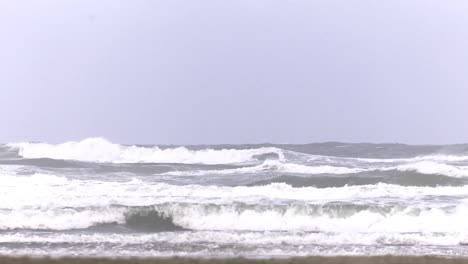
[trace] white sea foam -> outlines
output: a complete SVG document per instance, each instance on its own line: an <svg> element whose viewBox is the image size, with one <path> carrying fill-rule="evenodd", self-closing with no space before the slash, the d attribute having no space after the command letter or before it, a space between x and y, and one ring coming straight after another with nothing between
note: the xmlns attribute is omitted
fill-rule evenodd
<svg viewBox="0 0 468 264"><path fill-rule="evenodd" d="M73 234L53 233L47 236L40 235L32 233L10 233L0 234L0 243L46 243L50 244L69 243L101 243L104 241L108 243L123 244L131 244L138 245L150 243L185 244L217 243L228 244L243 244L247 246L272 245L276 246L283 245L316 245L316 244L333 246L358 244L363 245L373 245L377 244L386 245L435 245L446 246L457 245L467 243L468 239L468 233L461 231L443 234L432 232L417 233L369 232L358 233L354 232L283 232L285 231L275 232L270 231L262 232L211 231L187 232L165 232L149 234L134 233L126 234L118 234L114 233L106 234L95 233L91 234L82 233L78 234Z"/></svg>
<svg viewBox="0 0 468 264"><path fill-rule="evenodd" d="M437 162L431 161L421 161L412 163L404 164L393 167L382 169L380 170L391 170L393 169L401 171L415 171L424 174L436 174L449 176L454 177L468 177L468 166L460 166L445 164Z"/></svg>
<svg viewBox="0 0 468 264"><path fill-rule="evenodd" d="M368 166L352 167L321 165L307 165L291 163L277 160L265 160L262 164L254 166L231 169L209 170L181 171L173 171L160 174L163 175L186 176L220 175L235 174L251 174L265 172L271 172L314 175L317 174L334 174L338 175L343 174L354 174L364 172L382 172L394 170L403 171L412 171L424 174L433 174L442 175L459 178L468 177L468 166L451 165L433 161L423 161L406 163L390 166Z"/></svg>
<svg viewBox="0 0 468 264"><path fill-rule="evenodd" d="M158 171L160 166L136 164L123 165L105 164L78 164L80 168L69 168L70 162L43 160L22 160L16 163L14 152L6 158L7 162L22 165L0 165L0 253L5 254L63 254L71 253L148 256L152 254L165 255L184 254L225 256L243 254L264 255L349 254L366 254L414 252L424 254L443 251L444 247L458 250L456 254L468 255L468 250L459 245L468 243L468 186L415 187L386 184L361 185L326 188L305 187L297 188L282 182L257 186L222 186L222 184L238 184L251 177L250 183L285 174L305 174L300 176L322 174L354 174L367 172L363 178L392 174L414 176L412 172L463 178L468 176L467 156L436 155L402 159L362 159L312 155L269 147L252 149L192 150L183 147L166 149L162 148L118 145L99 138L55 145L38 143L9 144L24 158L47 158L112 163L140 163L236 164L244 166L236 169L222 169L229 166L168 165L167 168L182 171L169 172L164 176L152 174ZM166 227L169 222L191 231L150 233ZM59 230L59 232L37 231L36 229ZM210 170L183 171L206 167ZM151 225L137 230L143 222ZM173 184L156 182L162 179ZM36 243L33 250L27 243ZM177 185L182 182L198 184ZM207 182L221 185L202 185ZM121 169L123 173L109 173ZM111 223L124 226L101 225ZM197 176L192 178L176 176Z"/></svg>
<svg viewBox="0 0 468 264"><path fill-rule="evenodd" d="M466 219L468 215L468 210L466 206L459 206L452 210L448 211L438 208L430 208L424 209L409 207L402 211L396 210L389 213L375 212L366 210L353 213L345 217L323 214L314 214L306 210L298 210L293 206L285 210L267 209L263 211L249 210L240 210L227 206L219 210L213 210L208 207L199 205L189 206L180 206L175 205L161 209L165 215L171 216L174 222L183 227L198 230L253 230L257 231L274 230L287 230L333 232L409 232L455 232L468 229L468 223ZM439 223L450 223L449 225Z"/></svg>
<svg viewBox="0 0 468 264"><path fill-rule="evenodd" d="M129 163L179 163L202 164L224 164L248 162L254 160L254 156L271 153L275 153L282 158L282 150L271 147L252 149L229 149L215 150L211 149L195 150L190 150L184 147L162 149L158 147L150 147L128 146L116 144L110 142L102 138L89 138L78 142L68 142L56 145L44 143L18 143L10 144L7 146L17 149L20 156L26 158L44 158L98 162Z"/></svg>
<svg viewBox="0 0 468 264"><path fill-rule="evenodd" d="M5 210L0 210L0 229L4 230L17 229L40 229L57 230L80 229L87 228L97 224L106 223L125 223L125 216L123 211L115 208L103 208L80 210L69 208L55 208L46 210L37 209Z"/></svg>
<svg viewBox="0 0 468 264"><path fill-rule="evenodd" d="M352 168L337 166L319 165L321 166L310 166L299 164L283 162L279 160L265 160L262 164L254 166L231 169L209 170L183 171L173 171L160 174L163 175L186 176L198 176L216 174L216 175L237 174L245 174L265 172L280 172L284 173L307 174L350 174L373 170L373 169L356 168Z"/></svg>
<svg viewBox="0 0 468 264"><path fill-rule="evenodd" d="M411 158L396 158L398 159L392 158L383 159L369 158L344 158L347 159L355 160L373 163L407 163L427 161L440 162L459 162L468 161L468 156L462 155L447 155L440 154L436 155L427 155L419 156Z"/></svg>
<svg viewBox="0 0 468 264"><path fill-rule="evenodd" d="M126 146L112 143L102 138L90 138L77 142L68 142L55 145L43 143L22 143L8 144L9 147L17 149L20 156L27 158L46 158L85 161L93 162L130 163L176 163L199 164L234 164L250 162L258 162L255 156L272 153L279 156L279 160L266 160L262 164L244 168L220 170L178 171L165 173L169 175L183 175L192 176L214 174L226 174L266 172L276 172L306 174L349 174L372 171L386 171L390 170L409 171L414 171L425 174L437 174L455 177L468 177L468 166L448 163L468 161L468 156L440 155L432 155L401 159L378 159L346 158L312 155L287 151L273 147L265 147L250 149L227 149L215 150L211 149L193 150L182 147L164 149L152 147ZM308 162L296 162L295 158ZM285 158L285 155L292 159Z"/></svg>
<svg viewBox="0 0 468 264"><path fill-rule="evenodd" d="M0 246L0 255L22 256L55 257L80 256L87 257L91 256L96 257L106 257L111 258L122 257L126 258L131 257L145 257L154 258L155 256L162 257L202 257L200 258L212 257L216 258L225 257L235 258L242 257L257 259L262 258L274 258L308 256L381 256L388 255L411 256L446 256L450 258L458 257L462 258L468 256L468 251L465 247L459 246L455 247L413 246L402 247L401 245L388 246L380 245L374 246L362 245L322 246L319 244L307 245L303 245L296 247L289 245L242 248L242 247L235 248L231 245L220 247L216 244L203 245L206 247L195 247L185 244L173 244L173 249L167 249L167 243L157 247L149 249L146 244L132 247L127 247L120 244L105 245L99 244L95 247L72 244L68 244L68 246L56 247L53 245L43 244L39 247L20 247L10 248Z"/></svg>
<svg viewBox="0 0 468 264"><path fill-rule="evenodd" d="M309 201L318 202L364 200L383 198L388 199L415 199L427 196L441 196L466 197L468 193L468 186L422 187L415 187L384 184L322 188L308 187L296 188L284 183L274 183L262 186L239 186L235 187L219 186L185 185L180 186L161 183L152 183L135 180L124 182L113 182L78 180L73 180L51 175L36 174L28 177L24 176L10 176L6 175L0 176L0 193L4 193L0 208L13 209L27 207L41 208L70 207L103 206L114 204L133 206L140 206L166 202L201 202L208 201L212 203L251 202L256 203L266 199L267 201L282 200Z"/></svg>
<svg viewBox="0 0 468 264"><path fill-rule="evenodd" d="M435 232L446 233L455 233L461 230L468 230L468 208L465 204L450 208L435 208L412 206L401 209L397 207L386 213L368 210L349 212L345 215L336 214L336 212L312 211L299 207L291 206L286 209L265 206L261 211L258 207L240 209L230 205L225 205L217 207L207 204L184 204L174 203L153 206L155 211L171 218L175 225L194 230L253 231L301 231L334 232L377 233L387 232L396 233ZM87 208L83 209L59 208L45 210L33 209L27 209L8 211L0 211L0 229L44 229L61 230L85 228L102 223L125 223L125 216L132 212L131 209L106 207L102 208Z"/></svg>
<svg viewBox="0 0 468 264"><path fill-rule="evenodd" d="M311 187L295 188L283 183L276 183L263 186L248 186L230 187L190 185L179 186L161 183L152 183L135 180L127 182L112 182L73 180L55 176L39 174L27 177L11 176L6 175L0 176L0 192L2 196L0 207L0 229L25 228L44 228L57 229L84 228L98 223L113 222L122 223L127 210L112 205L133 206L154 206L155 210L173 218L174 223L187 228L199 230L213 229L226 230L306 230L331 231L335 230L363 232L367 230L374 232L393 231L397 232L428 231L452 232L468 229L468 211L465 204L468 192L468 186L452 187L407 187L385 184L328 188L317 188ZM394 211L385 213L365 210L358 211L346 217L333 217L328 214L315 214L293 204L324 204L332 202L360 203L371 203L372 201L381 204L398 202L399 206ZM255 208L237 208L236 203L255 205ZM273 206L276 204L290 204L288 208ZM449 194L452 198L443 200ZM214 208L207 205L219 205Z"/></svg>

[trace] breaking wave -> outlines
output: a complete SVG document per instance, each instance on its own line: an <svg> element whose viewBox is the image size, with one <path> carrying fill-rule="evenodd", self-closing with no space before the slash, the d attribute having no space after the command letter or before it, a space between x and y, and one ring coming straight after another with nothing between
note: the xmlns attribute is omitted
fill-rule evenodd
<svg viewBox="0 0 468 264"><path fill-rule="evenodd" d="M101 138L90 138L77 142L68 142L56 145L44 143L16 143L6 145L18 152L19 156L29 159L43 159L70 160L105 163L163 163L219 165L224 164L246 164L250 166L232 169L220 169L216 170L208 169L185 171L170 171L163 174L179 176L199 176L213 174L239 174L265 172L271 172L301 174L354 174L375 171L390 171L395 170L405 172L417 172L423 174L429 174L444 175L452 177L468 177L468 167L464 162L468 160L468 156L440 155L432 155L403 159L379 159L345 158L326 156L309 155L275 147L263 147L240 149L209 149L192 150L185 147L167 148L118 145Z"/></svg>
<svg viewBox="0 0 468 264"><path fill-rule="evenodd" d="M324 188L308 187L297 188L285 183L272 183L260 186L242 186L230 187L226 186L182 185L174 185L163 183L150 183L135 179L127 182L112 182L85 180L73 180L58 176L37 174L32 176L1 176L0 187L0 193L9 193L3 197L0 209L12 210L25 208L36 209L92 207L104 207L116 204L128 206L145 206L163 203L172 203L191 202L221 204L239 202L261 204L298 201L302 202L325 203L332 201L353 201L357 200L368 201L372 199L411 199L407 202L417 202L426 197L433 199L448 197L468 197L468 186L449 186L427 187L404 186L380 183L376 184Z"/></svg>
<svg viewBox="0 0 468 264"><path fill-rule="evenodd" d="M44 143L18 143L8 144L8 146L18 150L18 154L24 158L46 158L64 160L74 160L90 162L132 163L175 163L198 164L227 164L248 162L254 160L259 156L273 153L277 156L282 157L282 151L277 148L270 147L251 149L228 149L216 150L212 149L194 150L190 150L184 147L162 149L157 147L126 146L112 143L102 138L89 138L78 142L68 142L56 145Z"/></svg>
<svg viewBox="0 0 468 264"><path fill-rule="evenodd" d="M333 177L326 175L317 175L312 177L308 177L288 175L283 175L255 181L249 184L255 186L262 185L266 185L274 183L285 183L294 187L302 187L313 186L319 188L341 187L345 186L366 185L383 183L388 184L404 186L436 187L441 186L461 186L468 183L468 179L464 178L457 178L441 175L423 174L416 172L387 171L385 172L374 172L358 175L348 175Z"/></svg>
<svg viewBox="0 0 468 264"><path fill-rule="evenodd" d="M446 164L430 161L422 161L414 163L404 164L395 167L391 167L387 169L382 170L388 170L395 169L401 171L415 171L424 174L431 174L444 175L454 177L468 177L468 166L459 166Z"/></svg>
<svg viewBox="0 0 468 264"><path fill-rule="evenodd" d="M9 193L2 201L0 208L0 229L48 229L57 230L80 229L107 224L113 224L133 229L139 226L153 231L182 228L196 230L248 230L252 231L285 230L329 232L339 230L345 232L382 232L386 231L403 232L451 232L468 229L468 208L465 203L453 204L454 199L468 199L468 186L422 187L406 187L397 185L381 184L327 188L304 187L296 188L284 183L273 183L262 186L240 186L236 187L189 185L173 185L161 183L151 183L134 180L126 182L111 182L84 180L71 180L64 177L37 174L32 176L1 176L0 193Z"/></svg>
<svg viewBox="0 0 468 264"><path fill-rule="evenodd" d="M282 162L278 160L265 160L262 164L255 166L232 169L210 170L182 171L174 171L162 173L162 175L189 176L200 176L214 174L219 174L223 175L228 174L245 174L265 172L277 172L301 174L350 174L362 172L372 170L372 169L351 168L345 167L323 165L317 166L310 166L298 164Z"/></svg>
<svg viewBox="0 0 468 264"><path fill-rule="evenodd" d="M172 147L166 146L136 146L115 144L101 138L90 138L80 141L60 144L26 143L0 145L0 252L17 255L23 252L27 254L100 254L137 256L191 254L220 256L235 255L272 255L329 254L407 254L454 253L468 257L468 221L468 145L440 146L411 146L395 144L348 144L345 148L336 143L297 145L244 145Z"/></svg>
<svg viewBox="0 0 468 264"><path fill-rule="evenodd" d="M149 208L141 207L109 206L107 207L72 208L72 207L44 209L1 210L0 230L13 230L18 229L41 230L68 230L94 228L97 232L100 229L111 229L115 232L127 230L149 232L171 231L182 230L184 229L174 224L170 218L155 210Z"/></svg>
<svg viewBox="0 0 468 264"><path fill-rule="evenodd" d="M45 210L20 210L13 212L1 212L0 229L6 230L19 229L64 230L90 228L97 228L101 225L108 224L118 225L133 230L142 230L149 232L170 231L187 229L196 230L241 231L296 231L319 232L400 232L455 232L468 229L468 207L463 205L439 207L387 205L333 204L326 204L252 205L240 203L218 205L214 204L165 203L157 205L144 207L133 207L113 206L102 208L60 208Z"/></svg>
<svg viewBox="0 0 468 264"><path fill-rule="evenodd" d="M355 174L367 172L376 172L374 173L391 171L410 172L414 172L427 175L443 175L458 178L468 177L468 166L461 166L445 164L429 161L423 161L398 165L396 166L370 166L362 165L359 167L351 167L324 165L308 165L291 163L278 160L265 160L262 164L254 166L231 169L207 170L183 171L172 171L161 173L161 175L188 176L218 175L237 174L251 174L265 172L272 172L283 173L316 175L317 174L334 174L338 175L351 174Z"/></svg>

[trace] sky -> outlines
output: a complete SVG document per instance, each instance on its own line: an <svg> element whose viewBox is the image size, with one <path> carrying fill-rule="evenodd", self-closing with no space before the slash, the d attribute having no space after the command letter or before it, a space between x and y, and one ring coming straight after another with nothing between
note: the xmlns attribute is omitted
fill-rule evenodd
<svg viewBox="0 0 468 264"><path fill-rule="evenodd" d="M326 141L425 144L467 143L468 136L468 0L399 0L385 1L371 0L197 0L29 0L0 0L0 142L43 141L54 143L100 136L119 143L190 144L252 143L305 143Z"/></svg>

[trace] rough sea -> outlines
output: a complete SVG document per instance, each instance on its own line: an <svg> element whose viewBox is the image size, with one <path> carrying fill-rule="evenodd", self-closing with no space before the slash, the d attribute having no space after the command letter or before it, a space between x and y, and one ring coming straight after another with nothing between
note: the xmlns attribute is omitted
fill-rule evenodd
<svg viewBox="0 0 468 264"><path fill-rule="evenodd" d="M186 146L120 145L101 138L90 138L82 141L59 144L33 143L13 143L0 145L0 255L146 257L187 256L214 257L277 257L319 255L429 255L468 256L468 145L429 146L414 146L399 144L350 144L333 142L301 145L222 145Z"/></svg>

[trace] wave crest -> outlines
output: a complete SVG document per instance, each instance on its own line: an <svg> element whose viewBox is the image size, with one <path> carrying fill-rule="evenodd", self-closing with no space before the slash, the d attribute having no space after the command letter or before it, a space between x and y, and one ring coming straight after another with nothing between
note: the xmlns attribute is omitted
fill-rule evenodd
<svg viewBox="0 0 468 264"><path fill-rule="evenodd" d="M455 232L468 229L468 224L465 220L468 213L468 208L464 205L440 207L384 205L336 204L294 204L254 205L241 203L223 204L164 203L152 206L140 207L117 206L86 208L60 208L45 210L36 210L32 209L7 212L1 212L0 230L21 229L64 230L92 228L98 228L104 224L110 224L136 231L153 232L181 230L185 229L196 230L239 231L296 231L319 232L357 232L361 233L372 232ZM450 225L440 224L441 223L450 223Z"/></svg>
<svg viewBox="0 0 468 264"><path fill-rule="evenodd" d="M44 143L16 143L10 144L7 146L17 149L20 156L24 158L47 158L63 160L73 160L89 162L130 163L175 163L198 164L224 164L241 163L259 160L256 158L271 154L283 158L282 150L274 147L265 147L253 149L226 149L216 150L212 149L194 150L190 150L184 147L162 149L156 146L152 147L130 146L121 145L112 143L105 139L101 138L89 138L78 142L73 141L55 145Z"/></svg>

